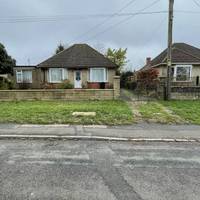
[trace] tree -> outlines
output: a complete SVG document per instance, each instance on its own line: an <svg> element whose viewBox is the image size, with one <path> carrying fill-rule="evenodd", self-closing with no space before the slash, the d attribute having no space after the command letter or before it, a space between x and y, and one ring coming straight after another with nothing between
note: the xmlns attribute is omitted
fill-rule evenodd
<svg viewBox="0 0 200 200"><path fill-rule="evenodd" d="M16 64L16 61L10 56L8 54L3 44L0 43L0 74L6 74L10 73L13 74L13 68Z"/></svg>
<svg viewBox="0 0 200 200"><path fill-rule="evenodd" d="M57 54L64 50L65 50L65 46L61 43L57 46L57 48L55 52Z"/></svg>
<svg viewBox="0 0 200 200"><path fill-rule="evenodd" d="M108 49L105 56L108 58L117 65L118 65L117 74L120 75L122 71L124 66L126 65L128 61L127 60L126 53L127 55L127 49L121 49L123 48L115 49L108 48Z"/></svg>

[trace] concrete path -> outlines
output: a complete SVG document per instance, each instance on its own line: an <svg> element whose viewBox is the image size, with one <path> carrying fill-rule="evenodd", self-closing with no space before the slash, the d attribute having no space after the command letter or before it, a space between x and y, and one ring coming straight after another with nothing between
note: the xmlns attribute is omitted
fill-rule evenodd
<svg viewBox="0 0 200 200"><path fill-rule="evenodd" d="M188 125L172 125L150 124L143 123L141 124L137 124L129 126L116 126L112 127L108 126L84 126L80 125L76 126L66 125L26 125L4 124L0 124L0 138L3 138L5 136L12 136L16 135L21 136L42 136L46 137L51 136L58 136L78 137L85 137L86 139L92 137L111 137L118 138L147 139L196 139L200 141L200 126Z"/></svg>

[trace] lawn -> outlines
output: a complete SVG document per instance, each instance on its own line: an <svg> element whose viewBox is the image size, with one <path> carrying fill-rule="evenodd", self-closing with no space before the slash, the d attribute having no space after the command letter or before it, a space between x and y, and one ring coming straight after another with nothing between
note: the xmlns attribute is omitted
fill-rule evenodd
<svg viewBox="0 0 200 200"><path fill-rule="evenodd" d="M54 123L61 124L99 124L116 125L129 124L133 123L133 115L131 111L126 102L120 101L80 101L76 102L54 101L19 101L17 102L0 102L0 123L17 123L46 124L50 124ZM96 112L96 117L88 116L80 117L76 116L72 116L72 112Z"/></svg>
<svg viewBox="0 0 200 200"><path fill-rule="evenodd" d="M174 113L190 123L200 125L200 101L170 101L168 102L162 102L162 106L163 105L169 109Z"/></svg>
<svg viewBox="0 0 200 200"><path fill-rule="evenodd" d="M140 114L143 121L153 122L164 123L175 123L182 124L187 123L200 125L200 101L184 101L178 100L180 101L155 101L142 103L140 104L138 109Z"/></svg>
<svg viewBox="0 0 200 200"><path fill-rule="evenodd" d="M162 102L156 101L151 101L153 102L149 102L143 103L141 104L138 109L139 109L139 113L140 113L143 120L146 121L158 123L183 123L183 121L181 117L176 115L170 110L161 103Z"/></svg>

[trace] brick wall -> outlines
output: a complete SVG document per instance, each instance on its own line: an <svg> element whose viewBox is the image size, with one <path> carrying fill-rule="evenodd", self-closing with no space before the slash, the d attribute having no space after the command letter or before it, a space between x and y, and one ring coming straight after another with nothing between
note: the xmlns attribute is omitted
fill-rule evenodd
<svg viewBox="0 0 200 200"><path fill-rule="evenodd" d="M63 90L57 89L55 90L1 90L0 93L0 101L6 101L25 100L53 100L57 99L64 100L111 100L115 98L114 95L114 90L112 89L104 89L100 90L90 89L71 89Z"/></svg>
<svg viewBox="0 0 200 200"><path fill-rule="evenodd" d="M200 99L200 87L198 86L188 87L184 87L175 86L171 87L171 99L174 100L195 100ZM157 93L158 91L158 96L160 99L164 99L165 94L164 96L165 91L164 89L164 85L163 85L159 87Z"/></svg>
<svg viewBox="0 0 200 200"><path fill-rule="evenodd" d="M115 99L119 98L120 96L120 77L118 76L114 76L113 87L114 91L114 95Z"/></svg>
<svg viewBox="0 0 200 200"><path fill-rule="evenodd" d="M171 99L178 100L193 100L200 99L200 87L196 86L192 87L172 87L171 92Z"/></svg>

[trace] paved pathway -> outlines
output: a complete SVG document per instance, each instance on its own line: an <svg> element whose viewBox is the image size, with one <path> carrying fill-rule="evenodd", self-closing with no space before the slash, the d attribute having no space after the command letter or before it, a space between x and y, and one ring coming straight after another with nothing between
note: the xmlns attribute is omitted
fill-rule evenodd
<svg viewBox="0 0 200 200"><path fill-rule="evenodd" d="M112 127L106 126L85 126L77 125L79 126L61 125L30 125L0 124L0 136L3 135L42 135L69 136L90 136L109 137L113 137L124 138L122 137L131 138L153 138L157 139L164 138L193 139L193 138L200 139L200 126L188 125L166 125L156 124L140 123L142 124L137 124L129 126L116 126Z"/></svg>

